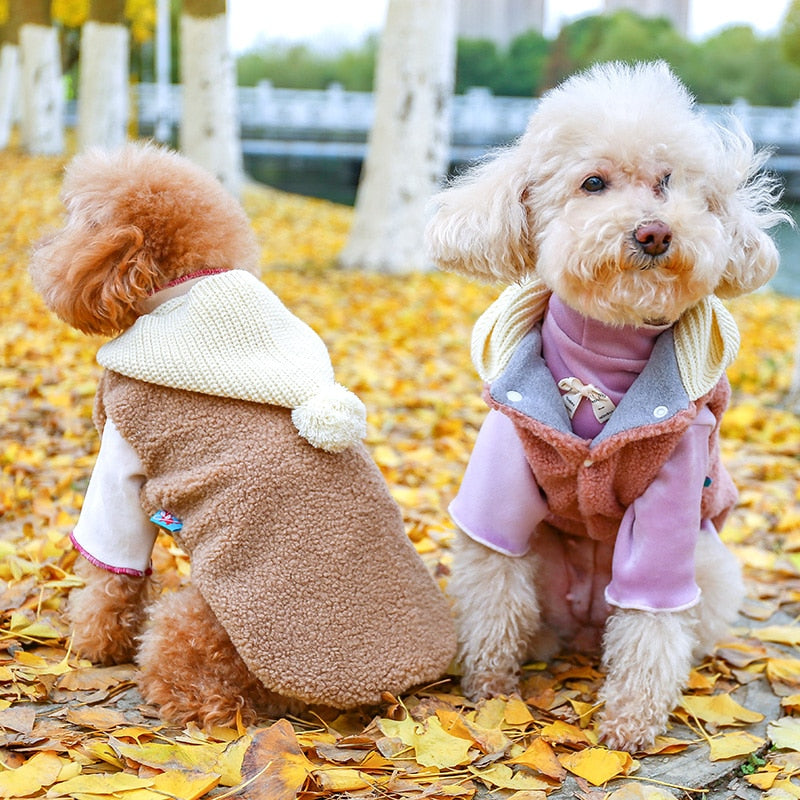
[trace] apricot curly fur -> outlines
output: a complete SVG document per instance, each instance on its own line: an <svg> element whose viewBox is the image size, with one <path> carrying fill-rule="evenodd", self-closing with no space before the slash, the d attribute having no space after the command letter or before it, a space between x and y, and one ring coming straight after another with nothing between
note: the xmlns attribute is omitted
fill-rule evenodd
<svg viewBox="0 0 800 800"><path fill-rule="evenodd" d="M155 597L157 585L152 577L136 577L108 572L80 557L75 567L75 574L84 581L84 586L71 592L68 603L68 615L73 625L73 648L82 656L96 663L107 665L129 662L133 660L138 645L137 641L143 627L147 612L147 607Z"/></svg>
<svg viewBox="0 0 800 800"><path fill-rule="evenodd" d="M177 592L164 595L150 608L150 622L141 639L137 662L141 669L138 685L145 700L158 708L160 716L180 726L192 721L207 728L235 724L238 715L244 725L254 724L260 714L273 717L289 712L296 713L304 707L301 703L289 700L266 689L249 670L198 590L190 586Z"/></svg>

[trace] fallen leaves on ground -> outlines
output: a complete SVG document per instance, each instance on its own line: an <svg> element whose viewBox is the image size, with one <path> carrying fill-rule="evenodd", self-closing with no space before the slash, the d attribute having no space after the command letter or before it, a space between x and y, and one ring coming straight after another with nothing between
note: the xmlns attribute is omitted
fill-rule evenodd
<svg viewBox="0 0 800 800"><path fill-rule="evenodd" d="M800 302L766 292L729 304L742 329L743 349L730 373L735 399L723 425L723 454L742 494L723 535L744 563L751 593L744 611L748 624L693 672L669 734L636 758L599 746L594 725L601 674L591 660L566 654L552 663L527 665L518 696L471 703L461 695L455 677L402 698L389 698L379 713L267 720L252 729L180 730L164 725L136 693L134 666L97 667L72 654L64 612L65 596L77 584L67 535L76 518L99 443L91 425L91 406L99 371L93 357L101 341L73 332L46 311L30 287L25 267L32 242L59 223L62 159L27 157L12 149L0 154L4 183L0 220L0 297L3 307L0 425L0 798L74 798L78 800L192 798L396 798L542 800L557 791L568 777L587 800L655 800L673 796L666 787L635 778L642 764L705 747L709 758L740 763L749 783L776 797L800 795L791 778L800 772L800 626L772 619L780 610L795 618L800 610L800 420L782 405L788 392ZM451 529L445 510L457 487L485 410L469 356L470 327L497 291L440 272L401 278L336 271L331 264L344 244L351 218L351 209L249 186L243 199L262 246L263 278L291 309L320 333L330 350L339 380L361 395L369 410L368 443L405 515L409 537L444 587L449 570ZM743 686L760 681L781 699L783 715L762 725L763 736L749 730L763 716L740 702ZM158 539L153 562L167 590L186 580L190 564L166 535Z"/></svg>

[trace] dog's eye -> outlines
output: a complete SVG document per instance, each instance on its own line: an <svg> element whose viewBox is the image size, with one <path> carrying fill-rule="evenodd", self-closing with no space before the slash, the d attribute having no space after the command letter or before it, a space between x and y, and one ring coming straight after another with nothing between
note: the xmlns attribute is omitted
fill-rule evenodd
<svg viewBox="0 0 800 800"><path fill-rule="evenodd" d="M601 177L594 175L587 178L583 183L581 187L584 191L591 193L596 193L602 191L606 186L605 182Z"/></svg>
<svg viewBox="0 0 800 800"><path fill-rule="evenodd" d="M657 185L656 190L658 194L663 194L668 187L671 175L671 173L666 173L659 181Z"/></svg>

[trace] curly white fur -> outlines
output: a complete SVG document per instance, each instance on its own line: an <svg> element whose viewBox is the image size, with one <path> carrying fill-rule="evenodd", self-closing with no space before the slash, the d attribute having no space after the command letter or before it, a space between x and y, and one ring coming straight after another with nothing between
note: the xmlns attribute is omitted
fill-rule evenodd
<svg viewBox="0 0 800 800"><path fill-rule="evenodd" d="M766 230L787 218L776 206L776 181L761 170L766 158L733 120L728 130L711 123L694 107L692 98L663 62L637 65L605 64L573 77L543 97L519 142L484 161L437 196L427 235L431 258L442 268L509 285L535 273L556 296L582 314L612 325L674 322L686 310L711 293L728 298L763 286L778 268L778 253ZM703 597L696 607L678 612L615 611L606 627L603 662L608 671L601 731L607 744L634 751L650 743L663 729L688 675L692 658L712 647L737 609L743 590L738 565L732 555L713 550L701 535L696 556L696 578ZM536 586L549 569L545 560L534 555L519 559L500 555L463 537L455 552L451 588L457 609L465 691L472 697L513 691L520 664L537 647L552 645L552 635L543 629L541 602ZM667 248L642 248L639 231L654 223L671 238Z"/></svg>
<svg viewBox="0 0 800 800"><path fill-rule="evenodd" d="M779 259L773 240L763 232L786 217L775 209L776 181L760 170L766 155L754 153L752 143L738 126L723 130L697 113L687 92L663 63L632 67L609 63L574 77L543 98L520 141L463 177L438 197L436 213L427 229L432 259L441 266L485 279L513 282L534 272L569 305L603 322L623 325L676 319L681 311L712 292L727 298L761 287L776 271ZM649 256L634 246L633 233L639 225L661 219L673 231L672 246L663 255ZM603 191L587 192L583 183L594 175L605 183Z"/></svg>

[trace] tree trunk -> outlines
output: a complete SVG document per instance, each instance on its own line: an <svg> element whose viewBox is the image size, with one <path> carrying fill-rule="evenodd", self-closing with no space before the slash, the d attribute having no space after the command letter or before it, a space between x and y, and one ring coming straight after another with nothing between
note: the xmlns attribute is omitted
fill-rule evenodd
<svg viewBox="0 0 800 800"><path fill-rule="evenodd" d="M424 255L423 238L426 219L426 205L447 169L450 126L450 105L454 80L455 58L456 0L390 0L384 29L379 48L375 86L375 115L369 137L367 154L356 198L354 222L348 242L339 260L341 267L388 273L407 273L431 268Z"/></svg>
<svg viewBox="0 0 800 800"><path fill-rule="evenodd" d="M83 150L91 146L118 147L126 141L129 116L128 76L129 62L129 35L124 16L125 0L90 0L88 18L81 31L80 72L78 98L78 148Z"/></svg>
<svg viewBox="0 0 800 800"><path fill-rule="evenodd" d="M60 49L56 30L50 23L50 0L11 0L11 8L18 6L21 14L19 38L21 73L21 138L23 147L31 154L60 154L64 148L64 93L61 70Z"/></svg>
<svg viewBox="0 0 800 800"><path fill-rule="evenodd" d="M184 0L180 31L181 53L180 59L183 94L182 122L180 132L180 148L185 155L214 174L233 195L239 196L243 179L243 171L236 99L236 85L235 66L228 42L226 0Z"/></svg>
<svg viewBox="0 0 800 800"><path fill-rule="evenodd" d="M19 112L19 83L20 79L18 35L19 31L19 8L9 8L9 14L6 23L0 26L0 151L8 146L13 126L18 120Z"/></svg>

